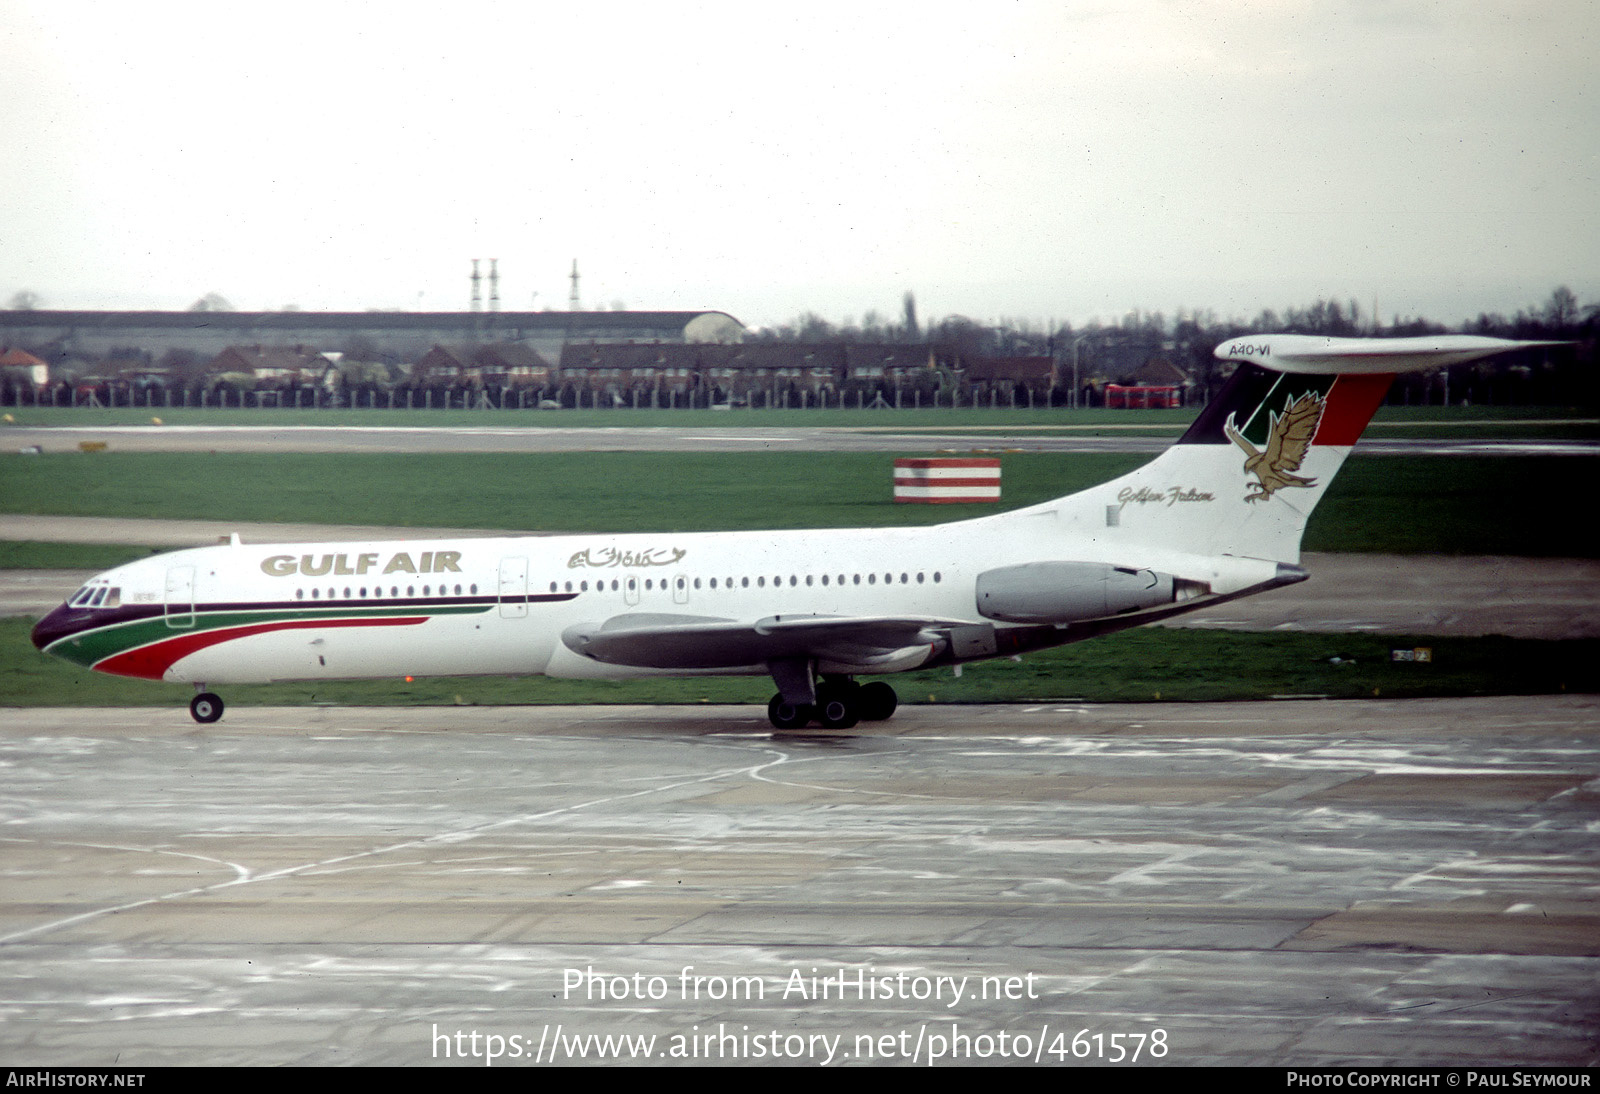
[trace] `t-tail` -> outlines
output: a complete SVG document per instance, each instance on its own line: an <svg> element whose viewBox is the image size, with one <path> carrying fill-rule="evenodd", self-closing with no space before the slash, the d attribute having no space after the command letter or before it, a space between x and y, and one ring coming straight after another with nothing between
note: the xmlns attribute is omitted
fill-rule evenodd
<svg viewBox="0 0 1600 1094"><path fill-rule="evenodd" d="M1215 356L1238 367L1177 443L1149 464L1114 481L1030 510L1053 515L1062 531L1086 536L1108 546L1119 543L1207 557L1230 556L1297 564L1307 521L1399 373L1467 362L1516 349L1551 344L1459 335L1387 339L1335 338L1276 334L1239 337L1216 347Z"/></svg>

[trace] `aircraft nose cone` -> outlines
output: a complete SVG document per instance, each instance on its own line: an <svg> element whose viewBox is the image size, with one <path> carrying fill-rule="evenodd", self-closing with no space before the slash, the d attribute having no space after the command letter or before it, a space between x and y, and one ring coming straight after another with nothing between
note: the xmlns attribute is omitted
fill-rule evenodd
<svg viewBox="0 0 1600 1094"><path fill-rule="evenodd" d="M63 604L52 611L37 623L31 633L31 640L36 647L42 651L52 644L68 636L78 629L76 625L80 614Z"/></svg>

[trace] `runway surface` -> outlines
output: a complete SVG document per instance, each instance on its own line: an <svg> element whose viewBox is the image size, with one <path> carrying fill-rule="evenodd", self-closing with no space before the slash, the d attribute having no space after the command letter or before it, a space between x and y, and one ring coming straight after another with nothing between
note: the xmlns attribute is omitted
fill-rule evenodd
<svg viewBox="0 0 1600 1094"><path fill-rule="evenodd" d="M1154 1064L1583 1064L1600 1053L1600 765L1594 697L1394 702L905 708L881 733L776 737L757 708L242 709L203 729L175 710L10 711L0 738L7 775L0 846L0 1052L13 1064L479 1064L574 1058L836 1063L1021 1060L1082 1065L1133 1053Z"/></svg>

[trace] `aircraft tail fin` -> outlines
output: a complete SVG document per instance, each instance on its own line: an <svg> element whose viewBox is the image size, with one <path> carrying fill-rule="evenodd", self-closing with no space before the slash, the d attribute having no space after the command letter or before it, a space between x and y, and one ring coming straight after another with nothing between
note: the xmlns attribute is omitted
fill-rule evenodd
<svg viewBox="0 0 1600 1094"><path fill-rule="evenodd" d="M1057 516L1078 532L1111 542L1124 540L1207 556L1231 555L1296 564L1306 522L1399 373L1454 364L1543 343L1457 335L1394 339L1328 338L1282 334L1241 337L1216 347L1217 358L1238 363L1237 369L1177 443L1152 462L1126 476L1056 503Z"/></svg>

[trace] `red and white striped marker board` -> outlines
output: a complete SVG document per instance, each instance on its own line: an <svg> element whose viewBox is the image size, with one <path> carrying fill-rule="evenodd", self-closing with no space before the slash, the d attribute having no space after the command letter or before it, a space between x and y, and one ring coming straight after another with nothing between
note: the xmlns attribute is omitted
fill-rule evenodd
<svg viewBox="0 0 1600 1094"><path fill-rule="evenodd" d="M995 502L1001 498L1001 460L997 458L901 458L895 460L894 501L939 504L948 503Z"/></svg>

